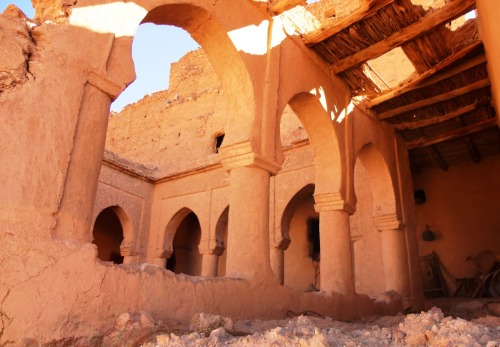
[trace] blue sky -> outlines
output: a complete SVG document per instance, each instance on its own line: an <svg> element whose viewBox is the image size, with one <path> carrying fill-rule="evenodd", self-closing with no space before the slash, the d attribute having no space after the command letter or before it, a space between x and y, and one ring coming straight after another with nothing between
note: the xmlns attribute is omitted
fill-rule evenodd
<svg viewBox="0 0 500 347"><path fill-rule="evenodd" d="M177 61L189 51L197 49L199 46L190 36L187 32L179 28L170 26L158 26L151 24L144 24L139 27L135 36L133 47L133 55L136 71L137 78L120 96L111 106L112 111L119 111L126 105L136 101L148 94L158 91L167 89L169 81L170 64ZM10 2L19 7L28 17L33 18L34 12L30 0L0 0L0 11L1 13ZM308 3L316 2L320 0L309 0Z"/></svg>

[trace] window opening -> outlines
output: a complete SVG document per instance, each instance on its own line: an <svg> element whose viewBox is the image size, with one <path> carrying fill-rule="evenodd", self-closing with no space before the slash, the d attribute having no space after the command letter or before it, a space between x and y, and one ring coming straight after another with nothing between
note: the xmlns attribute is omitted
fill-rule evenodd
<svg viewBox="0 0 500 347"><path fill-rule="evenodd" d="M218 135L217 135L215 139L215 153L218 153L219 149L221 146L224 139L225 134L223 133Z"/></svg>

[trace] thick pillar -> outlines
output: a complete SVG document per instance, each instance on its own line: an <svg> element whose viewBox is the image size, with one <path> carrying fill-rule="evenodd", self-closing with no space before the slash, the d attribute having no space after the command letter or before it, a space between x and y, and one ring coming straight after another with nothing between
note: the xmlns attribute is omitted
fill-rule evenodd
<svg viewBox="0 0 500 347"><path fill-rule="evenodd" d="M201 274L201 276L208 277L216 277L218 274L218 262L219 258L223 253L225 249L222 243L215 240L215 245L208 249L202 250L200 248L200 252L203 256Z"/></svg>
<svg viewBox="0 0 500 347"><path fill-rule="evenodd" d="M155 256L153 259L153 263L160 266L164 268L166 267L167 259L171 257L173 253L173 249L167 249L159 248L161 249L157 249Z"/></svg>
<svg viewBox="0 0 500 347"><path fill-rule="evenodd" d="M269 197L270 175L278 171L278 166L265 160L259 154L252 152L249 142L222 148L219 152L222 158L224 167L229 171L230 190L229 201L228 238L226 266L226 276L231 277L253 279L268 279L273 277L270 265L269 230Z"/></svg>
<svg viewBox="0 0 500 347"><path fill-rule="evenodd" d="M486 57L488 62L487 67L491 84L492 93L495 107L497 111L497 117L500 121L500 99L500 65L498 57L500 57L500 35L497 34L500 32L500 2L497 0L476 0L476 7L479 20L479 24L480 36L485 48Z"/></svg>
<svg viewBox="0 0 500 347"><path fill-rule="evenodd" d="M349 216L352 211L341 197L339 193L331 193L329 194L320 194L314 195L315 201L315 209L319 213L320 225L320 287L321 291L330 291L348 295L354 294L354 276L353 272Z"/></svg>
<svg viewBox="0 0 500 347"><path fill-rule="evenodd" d="M401 223L395 214L379 216L373 218L375 226L381 234L381 242L386 291L393 290L404 296L408 294L409 282L409 272L404 231L400 230Z"/></svg>
<svg viewBox="0 0 500 347"><path fill-rule="evenodd" d="M88 242L92 241L91 228L92 214L98 179L103 157L106 135L109 112L111 100L119 94L123 88L107 80L102 76L91 73L85 87L72 149L69 167L57 217L57 226L53 234L55 238L80 242Z"/></svg>
<svg viewBox="0 0 500 347"><path fill-rule="evenodd" d="M217 275L218 265L218 261L219 255L212 252L206 252L201 254L203 254L201 276L208 277L216 277Z"/></svg>

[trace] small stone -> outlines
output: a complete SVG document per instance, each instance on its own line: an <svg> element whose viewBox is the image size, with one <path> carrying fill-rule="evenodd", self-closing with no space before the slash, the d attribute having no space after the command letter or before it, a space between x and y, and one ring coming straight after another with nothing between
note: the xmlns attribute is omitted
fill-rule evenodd
<svg viewBox="0 0 500 347"><path fill-rule="evenodd" d="M486 345L486 347L497 347L500 345L495 341L489 341Z"/></svg>
<svg viewBox="0 0 500 347"><path fill-rule="evenodd" d="M151 327L155 325L154 320L150 313L144 311L140 311L139 314L140 314L139 318L140 326L144 328L147 327Z"/></svg>
<svg viewBox="0 0 500 347"><path fill-rule="evenodd" d="M122 313L117 319L115 323L115 329L121 331L125 330L125 329L130 321L131 323L132 317L130 313Z"/></svg>

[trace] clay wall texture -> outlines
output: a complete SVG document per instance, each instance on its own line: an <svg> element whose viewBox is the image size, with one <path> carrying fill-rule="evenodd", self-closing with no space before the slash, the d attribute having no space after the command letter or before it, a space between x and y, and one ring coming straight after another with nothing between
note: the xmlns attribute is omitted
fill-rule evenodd
<svg viewBox="0 0 500 347"><path fill-rule="evenodd" d="M476 166L451 168L447 173L427 172L416 178L415 185L429 186L428 203L434 210L415 213L407 151L390 126L381 124L351 103L348 86L330 73L328 65L304 46L298 35L278 26L273 31L279 42L270 47L267 27L259 31L255 23L269 24L270 16L247 0L215 1L193 0L174 7L171 0L118 2L79 0L77 4L67 1L37 2L37 24L11 13L0 16L5 39L0 40L1 64L9 73L1 75L0 111L6 120L0 124L2 198L0 202L0 345L49 343L71 344L106 333L123 312L149 311L156 320L188 321L195 313L208 312L239 318L281 319L289 309L297 312L309 310L338 319L393 313L407 307L420 308L421 298L416 230L421 231L424 223L434 225L442 237L433 244L451 270L470 252L446 239L450 232L460 235L488 230L488 244L499 244L494 228L497 198L482 199L490 191L498 191L494 173L499 170L498 159L491 158ZM135 76L130 51L134 31L145 16L148 21L182 26L198 40L211 59L213 70L201 51L193 52L172 68L171 90L154 94L108 118L110 103ZM310 197L298 202L291 223L294 232L303 228L306 219L319 213L324 250L321 259L321 293L305 293L280 284L280 266L286 278L286 238L280 223L294 194L314 183L314 212ZM200 224L197 262L187 270L206 275L224 224L228 224L225 277L176 275L164 268L178 228L192 211ZM97 249L92 243L92 224L103 209L114 207L123 223L125 240L120 250L127 260L123 266L97 260ZM465 180L477 182L479 188L468 185L470 201L457 204L451 184L459 185ZM396 290L400 295L387 302L370 299L387 290ZM237 35L243 27L258 41L255 48ZM219 154L214 151L214 136L223 131L227 134ZM459 224L458 210L469 214L473 222ZM377 257L372 273L367 271L371 257ZM104 153L104 143L115 154ZM350 252L354 240L354 265ZM477 241L477 251L486 245ZM284 116L277 115L289 104ZM380 241L380 247L367 248ZM469 275L456 270L456 276Z"/></svg>
<svg viewBox="0 0 500 347"><path fill-rule="evenodd" d="M432 170L425 171L414 177L414 185L416 189L423 189L426 194L426 202L416 206L417 232L417 238L421 256L433 251L437 253L442 265L443 273L451 294L456 289L455 278L471 278L475 276L476 264L472 261L467 261L467 257L477 257L481 251L491 250L497 255L500 251L500 235L499 228L500 222L498 194L500 188L497 173L500 168L500 158L497 156L484 159L480 164L468 164L451 167L447 172ZM425 229L427 224L436 234L436 240L431 242L421 240L421 234Z"/></svg>

